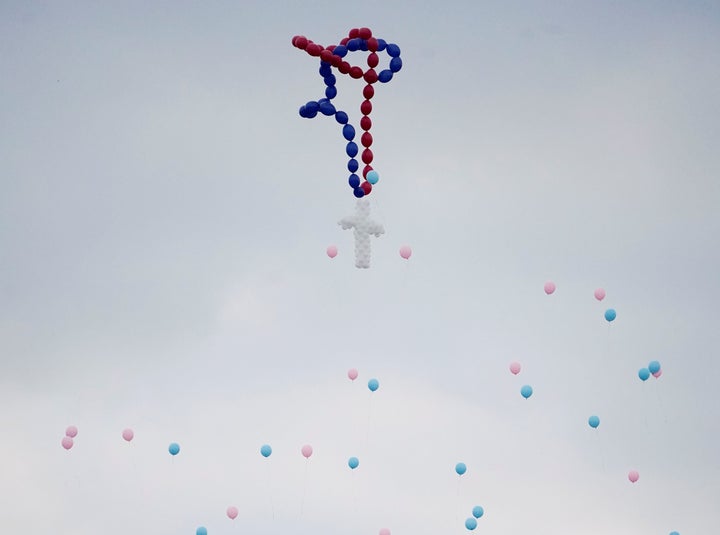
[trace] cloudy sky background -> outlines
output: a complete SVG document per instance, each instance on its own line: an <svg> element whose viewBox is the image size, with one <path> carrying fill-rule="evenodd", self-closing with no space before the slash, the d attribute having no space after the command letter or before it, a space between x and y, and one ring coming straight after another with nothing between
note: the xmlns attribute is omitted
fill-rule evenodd
<svg viewBox="0 0 720 535"><path fill-rule="evenodd" d="M466 533L463 523L475 504L485 507L478 534L708 534L720 523L718 308L720 297L720 151L720 8L714 2L364 2L5 2L0 3L0 309L0 522L8 533L193 534L201 524L212 534L338 533L364 535L388 526L394 534ZM324 94L315 59L291 46L292 35L303 34L322 44L334 44L358 25L401 47L404 69L373 98L374 165L382 177L370 199L387 235L374 240L371 270L354 268L352 234L336 224L354 208L340 128L332 118L301 119L296 109ZM340 79L338 102L357 126L362 83ZM663 377L642 384L636 371L655 358L663 364ZM74 447L67 453L59 442L70 423L80 428ZM396 252L405 243L415 251L407 263ZM316 448L308 463L299 453L305 442ZM619 313L610 327L602 317L608 306ZM234 523L224 516L229 504L241 510ZM590 413L602 418L598 431L586 426ZM518 393L524 383L536 390L527 402ZM546 279L559 285L552 297L542 292ZM515 359L524 365L517 378L506 367ZM137 436L129 445L119 436L126 426ZM264 442L275 448L268 460L257 452ZM469 467L460 481L453 468L459 460ZM166 450L173 440L183 448L175 459ZM381 382L374 395L365 386L372 376ZM352 454L361 460L354 473L345 464ZM332 261L324 253L331 243L341 251ZM608 291L601 304L592 295L600 285ZM627 482L629 469L641 472L638 484ZM345 377L351 366L361 371L355 383Z"/></svg>

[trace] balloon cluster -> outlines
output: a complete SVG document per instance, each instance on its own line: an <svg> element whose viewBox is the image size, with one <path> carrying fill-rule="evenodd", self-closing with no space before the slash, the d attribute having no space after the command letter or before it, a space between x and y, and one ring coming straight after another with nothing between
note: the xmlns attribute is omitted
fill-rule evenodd
<svg viewBox="0 0 720 535"><path fill-rule="evenodd" d="M388 83L402 67L399 46L374 37L370 29L364 27L351 29L348 36L342 39L338 45L322 46L300 35L292 37L292 44L297 48L305 51L311 56L320 58L319 73L326 85L325 97L315 101L310 101L300 107L299 115L304 118L315 118L319 113L325 116L333 116L342 127L342 135L347 142L345 151L349 159L347 168L350 173L348 183L355 197L360 198L369 194L379 179L379 175L372 167L374 156L372 151L373 137L370 131L372 124L370 117L372 106L371 100L375 93L375 82ZM360 158L365 165L362 171L362 179L357 175L360 165L356 158L360 152L356 140L356 128L351 124L347 113L336 108L332 101L337 96L336 79L333 69L354 79L363 79L366 84L363 90L364 99L360 106L361 115L360 127L363 132L360 137L360 142L363 148ZM369 52L366 61L368 66L366 70L359 66L351 64L345 59L349 52L357 51ZM380 59L378 52L385 51L390 58L388 68L376 72Z"/></svg>
<svg viewBox="0 0 720 535"><path fill-rule="evenodd" d="M472 516L467 518L465 521L465 525L466 529L471 530L475 530L478 524L476 521L484 515L484 511L483 507L479 506L475 506L472 510Z"/></svg>
<svg viewBox="0 0 720 535"><path fill-rule="evenodd" d="M65 435L62 439L61 444L65 450L69 450L73 447L74 443L74 438L78 435L78 430L76 426L72 425L66 428Z"/></svg>
<svg viewBox="0 0 720 535"><path fill-rule="evenodd" d="M532 396L533 392L532 386L528 385L523 385L520 390L520 392L523 398L527 399ZM512 362L509 366L510 372L514 375L518 375L521 370L521 364L518 362ZM552 292L555 289L553 284ZM547 287L546 292L547 294Z"/></svg>
<svg viewBox="0 0 720 535"><path fill-rule="evenodd" d="M651 375L657 379L662 375L662 369L660 364L658 360L654 360L649 363L647 367L640 368L638 372L638 376L643 382L647 380Z"/></svg>

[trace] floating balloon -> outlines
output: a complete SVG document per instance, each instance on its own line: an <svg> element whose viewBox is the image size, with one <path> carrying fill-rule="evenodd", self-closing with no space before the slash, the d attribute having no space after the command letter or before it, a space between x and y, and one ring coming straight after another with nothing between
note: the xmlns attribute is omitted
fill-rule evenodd
<svg viewBox="0 0 720 535"><path fill-rule="evenodd" d="M519 374L521 370L521 366L519 362L514 362L510 364L509 368L512 374L515 375Z"/></svg>
<svg viewBox="0 0 720 535"><path fill-rule="evenodd" d="M76 426L72 425L68 426L65 433L67 437L74 438L78 435L78 430Z"/></svg>
<svg viewBox="0 0 720 535"><path fill-rule="evenodd" d="M261 446L260 451L261 455L266 458L270 456L272 453L272 449L270 445L266 444L265 444Z"/></svg>
<svg viewBox="0 0 720 535"><path fill-rule="evenodd" d="M236 519L239 513L238 508L234 506L230 506L229 508L228 506L226 513L229 518L233 520Z"/></svg>
<svg viewBox="0 0 720 535"><path fill-rule="evenodd" d="M599 288L594 291L594 296L598 301L602 301L605 298L606 294L605 290L603 288Z"/></svg>
<svg viewBox="0 0 720 535"><path fill-rule="evenodd" d="M358 376L358 370L353 368L354 369L350 369L347 373L348 378L352 381L354 381Z"/></svg>
<svg viewBox="0 0 720 535"><path fill-rule="evenodd" d="M368 387L371 392L375 392L379 387L379 382L378 380L373 378L368 381Z"/></svg>
<svg viewBox="0 0 720 535"><path fill-rule="evenodd" d="M66 436L62 438L61 444L64 449L69 450L73 447L74 443L73 438L69 436Z"/></svg>
<svg viewBox="0 0 720 535"><path fill-rule="evenodd" d="M353 229L355 244L355 266L358 268L370 268L371 246L370 235L378 237L385 233L384 228L381 224L370 219L370 206L368 200L364 199L358 199L354 215L345 217L337 223L345 230Z"/></svg>
<svg viewBox="0 0 720 535"><path fill-rule="evenodd" d="M646 381L649 377L651 375L648 369L646 368L641 368L638 372L638 376L642 381Z"/></svg>
<svg viewBox="0 0 720 535"><path fill-rule="evenodd" d="M474 508L473 506L472 512L473 516L478 519L482 517L484 513L484 511L483 507L479 506L475 506Z"/></svg>
<svg viewBox="0 0 720 535"><path fill-rule="evenodd" d="M556 289L556 285L555 283L551 281L547 281L544 285L544 290L547 295L553 294L554 293Z"/></svg>
<svg viewBox="0 0 720 535"><path fill-rule="evenodd" d="M668 535L680 535L677 531L673 531Z"/></svg>
<svg viewBox="0 0 720 535"><path fill-rule="evenodd" d="M127 428L122 431L122 437L125 441L130 442L134 437L134 433L132 429L128 428Z"/></svg>
<svg viewBox="0 0 720 535"><path fill-rule="evenodd" d="M474 517L470 517L465 520L465 526L468 530L472 530L476 529L477 525L477 521Z"/></svg>
<svg viewBox="0 0 720 535"><path fill-rule="evenodd" d="M588 418L588 425L593 428L597 428L600 424L600 420L598 416L594 415L593 415Z"/></svg>
<svg viewBox="0 0 720 535"><path fill-rule="evenodd" d="M399 249L399 253L402 258L407 260L408 259L409 259L412 254L412 250L410 246L404 245Z"/></svg>
<svg viewBox="0 0 720 535"><path fill-rule="evenodd" d="M180 449L180 446L176 443L171 443L168 448L169 453L173 456L175 456L179 453Z"/></svg>
<svg viewBox="0 0 720 535"><path fill-rule="evenodd" d="M307 445L302 446L301 451L302 455L307 459L311 458L310 457L313 453L313 449L311 445Z"/></svg>
<svg viewBox="0 0 720 535"><path fill-rule="evenodd" d="M201 526L202 527L198 527L196 531L196 535L207 535L208 532L206 528Z"/></svg>
<svg viewBox="0 0 720 535"><path fill-rule="evenodd" d="M662 374L662 369L661 369L656 372L652 374L656 379L660 377Z"/></svg>
<svg viewBox="0 0 720 535"><path fill-rule="evenodd" d="M455 469L455 470L458 475L462 475L466 473L467 469L465 463L460 462L456 464Z"/></svg>
<svg viewBox="0 0 720 535"><path fill-rule="evenodd" d="M359 461L357 457L350 457L348 461L348 466L352 469L354 470L355 469L359 466Z"/></svg>
<svg viewBox="0 0 720 535"><path fill-rule="evenodd" d="M528 399L533 394L533 390L531 386L529 385L525 385L521 387L521 391L520 392L522 396L526 399Z"/></svg>
<svg viewBox="0 0 720 535"><path fill-rule="evenodd" d="M639 477L639 473L635 470L631 470L628 474L628 478L630 482L634 483L638 481Z"/></svg>
<svg viewBox="0 0 720 535"><path fill-rule="evenodd" d="M615 310L613 309L607 309L604 314L605 319L609 322L611 322L615 320L617 315Z"/></svg>
<svg viewBox="0 0 720 535"><path fill-rule="evenodd" d="M327 247L326 254L327 252L328 257L332 258L336 257L338 253L338 249L336 245L332 245Z"/></svg>
<svg viewBox="0 0 720 535"><path fill-rule="evenodd" d="M657 373L661 368L659 361L654 360L649 363L648 367L649 373L653 374Z"/></svg>
<svg viewBox="0 0 720 535"><path fill-rule="evenodd" d="M391 535L391 533L389 529L387 528L383 528L379 530L379 535Z"/></svg>

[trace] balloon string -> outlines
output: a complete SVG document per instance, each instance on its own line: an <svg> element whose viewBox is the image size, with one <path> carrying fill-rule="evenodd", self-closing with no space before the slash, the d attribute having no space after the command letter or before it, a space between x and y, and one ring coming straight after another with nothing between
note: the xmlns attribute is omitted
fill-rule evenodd
<svg viewBox="0 0 720 535"><path fill-rule="evenodd" d="M272 484L271 478L272 476L269 463L266 463L267 469L266 467L267 474L266 478L269 498L271 509L271 515L273 520L275 520L273 495Z"/></svg>
<svg viewBox="0 0 720 535"><path fill-rule="evenodd" d="M371 419L372 399L372 392L369 392L368 405L368 413L366 430L365 445L366 456L369 450L369 439Z"/></svg>
<svg viewBox="0 0 720 535"><path fill-rule="evenodd" d="M304 510L304 506L307 490L308 481L309 463L309 459L306 460L306 465L304 481L304 485L302 498L301 505L301 511L300 515L302 519Z"/></svg>

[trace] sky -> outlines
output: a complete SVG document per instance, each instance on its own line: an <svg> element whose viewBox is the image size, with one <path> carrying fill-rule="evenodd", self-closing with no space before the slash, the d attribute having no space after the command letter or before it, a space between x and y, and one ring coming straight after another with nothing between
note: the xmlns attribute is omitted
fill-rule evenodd
<svg viewBox="0 0 720 535"><path fill-rule="evenodd" d="M201 525L212 535L340 532L348 535L464 533L473 505L485 508L476 533L558 535L708 534L720 523L720 491L717 304L720 299L720 151L720 6L713 2L260 2L24 2L0 1L0 325L0 522L9 533L193 535ZM355 209L340 126L330 117L300 118L299 106L324 95L317 61L290 44L296 34L328 46L362 25L402 49L403 68L373 96L374 166L381 178L368 199L386 234L372 240L371 269L354 268L353 235L336 224ZM336 102L358 125L362 83L342 77ZM655 359L664 373L643 383L636 373ZM69 424L80 430L69 452L59 444ZM397 254L403 244L413 247L409 261ZM618 312L610 325L602 316L608 307ZM315 448L309 460L299 453L305 443ZM535 390L527 401L519 393L526 383ZM263 443L274 449L267 460L258 453ZM549 279L558 285L552 296L542 290ZM224 515L231 504L240 510L234 521ZM586 423L592 413L601 417L597 430ZM592 296L599 286L608 292L602 303ZM514 360L523 365L516 377L507 368ZM130 443L120 437L126 427L136 432ZM167 452L171 441L182 447L175 458ZM453 469L459 461L469 469L461 478ZM346 466L350 455L361 461L356 471ZM371 377L380 381L376 393L366 388Z"/></svg>

